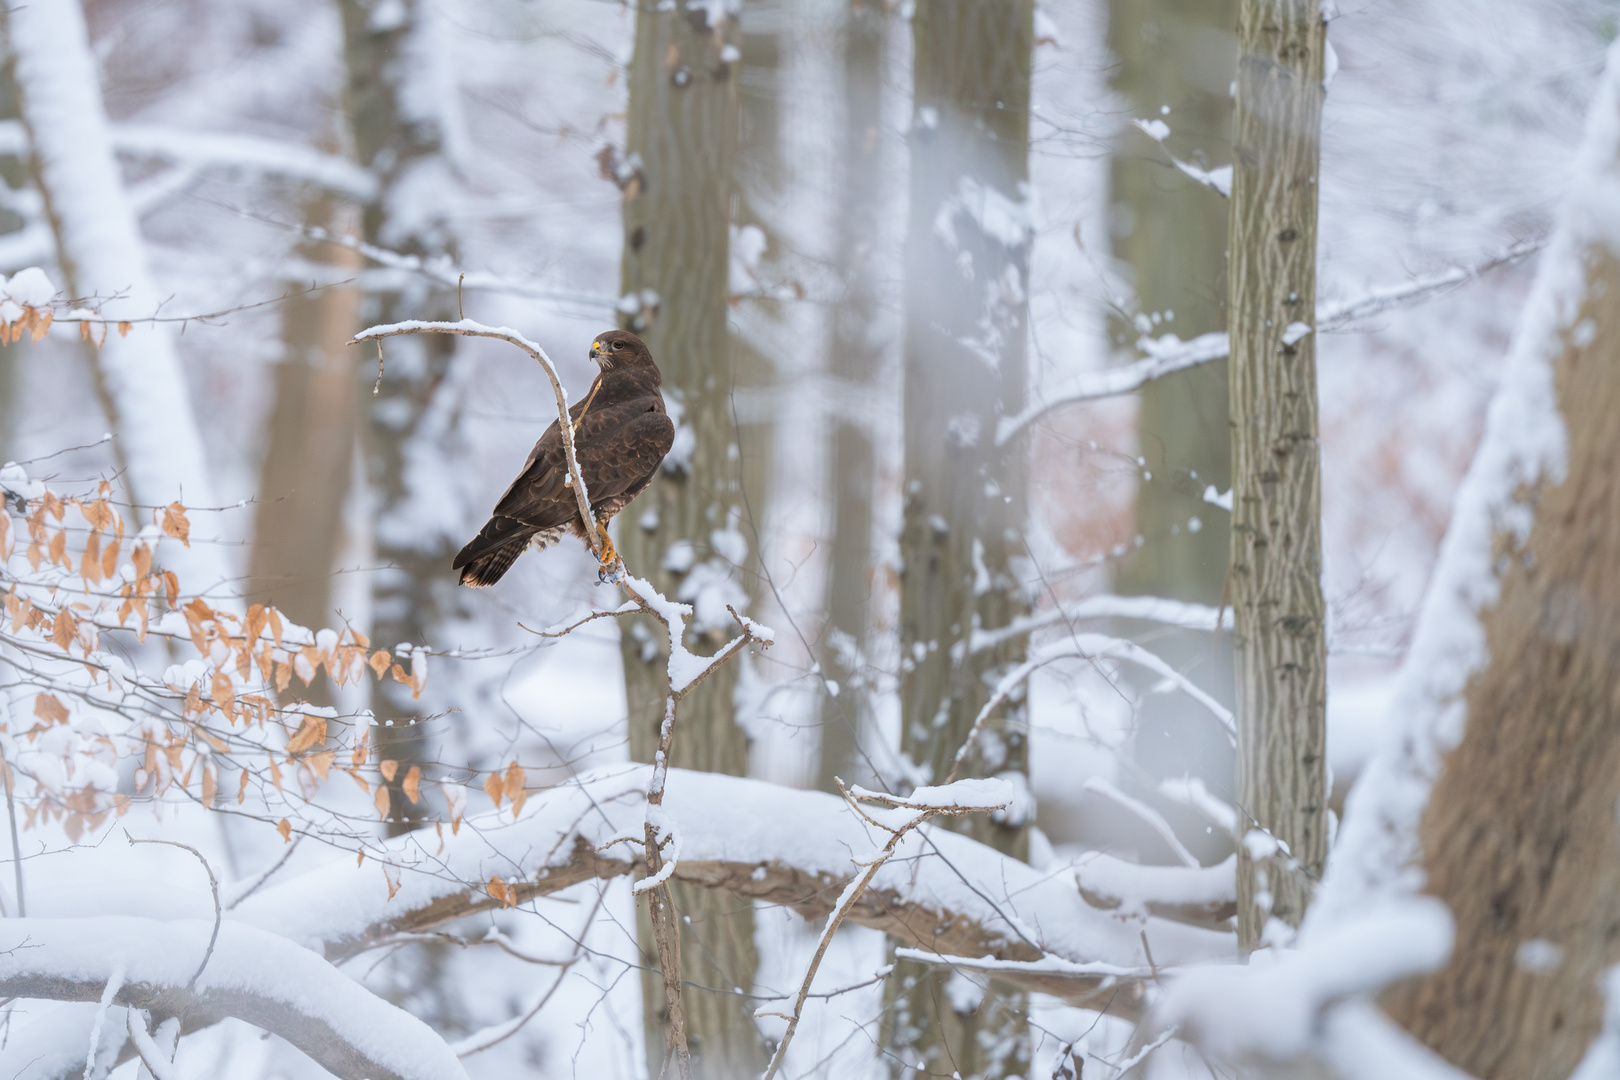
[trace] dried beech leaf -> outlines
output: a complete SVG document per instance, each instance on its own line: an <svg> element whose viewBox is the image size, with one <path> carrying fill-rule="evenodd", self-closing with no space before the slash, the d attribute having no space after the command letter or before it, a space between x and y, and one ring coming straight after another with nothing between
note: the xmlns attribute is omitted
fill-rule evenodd
<svg viewBox="0 0 1620 1080"><path fill-rule="evenodd" d="M168 505L163 511L161 524L164 533L172 538L179 539L185 546L189 547L189 522L186 515L186 509L180 502L176 501Z"/></svg>

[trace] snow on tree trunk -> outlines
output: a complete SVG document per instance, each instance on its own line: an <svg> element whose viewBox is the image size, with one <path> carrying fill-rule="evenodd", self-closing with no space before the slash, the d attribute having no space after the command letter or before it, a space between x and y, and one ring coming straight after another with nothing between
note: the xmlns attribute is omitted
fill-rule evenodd
<svg viewBox="0 0 1620 1080"><path fill-rule="evenodd" d="M5 17L19 111L29 135L35 175L55 237L68 293L94 304L105 318L137 320L159 315L165 296L153 278L133 208L124 190L108 134L108 124L83 14L76 0L43 0L7 10ZM134 501L151 508L179 500L192 507L217 506L206 454L176 347L175 332L169 324L138 322L125 334L111 327L101 348L88 346L111 417ZM232 576L219 548L201 539L165 555L189 592L214 588Z"/></svg>
<svg viewBox="0 0 1620 1080"><path fill-rule="evenodd" d="M1239 23L1240 55L1234 123L1234 169L1230 213L1229 318L1231 342L1230 407L1233 429L1232 601L1239 731L1238 798L1249 832L1239 846L1238 910L1240 944L1247 951L1259 946L1270 918L1298 927L1327 854L1327 797L1325 751L1326 650L1321 572L1320 478L1314 337L1316 239L1325 22L1316 0L1243 0Z"/></svg>
<svg viewBox="0 0 1620 1080"><path fill-rule="evenodd" d="M646 340L663 373L663 392L677 428L674 447L654 483L618 521L618 546L630 571L696 608L687 646L700 655L713 653L736 629L725 606L746 607L747 594L737 575L750 556L741 517L737 438L729 399L736 368L727 320L732 194L735 190L739 111L737 23L721 6L680 3L639 8L630 70L626 156L617 173L624 193L621 321ZM752 909L710 892L675 883L669 890L682 921L684 976L693 986L685 996L687 1034L698 1077L758 1076L769 1060L748 999L699 987L752 988L757 966ZM672 764L740 776L747 772L748 742L735 717L736 665L727 665L682 704ZM649 761L657 743L667 685L662 629L642 617L621 624L632 759ZM657 1076L665 1043L662 983L655 971L643 979L649 1069ZM643 944L652 955L644 908L638 913Z"/></svg>
<svg viewBox="0 0 1620 1080"><path fill-rule="evenodd" d="M1407 668L1397 711L1418 717L1402 752L1387 758L1369 785L1370 812L1357 825L1348 876L1395 869L1391 856L1421 864L1426 891L1445 901L1456 920L1455 945L1447 967L1384 996L1386 1010L1412 1033L1459 1067L1478 1077L1562 1078L1570 1075L1603 1025L1602 975L1620 960L1620 698L1620 485L1614 466L1620 447L1620 223L1620 49L1613 48L1575 169L1575 180L1514 341L1508 374L1491 408L1485 439L1465 484ZM1408 838L1401 849L1369 833Z"/></svg>
<svg viewBox="0 0 1620 1080"><path fill-rule="evenodd" d="M904 492L900 620L902 748L932 784L942 782L1002 670L1023 660L1023 638L976 652L965 647L972 632L1000 628L1029 609L1021 567L1026 493L1025 445L996 446L996 422L1021 410L1026 385L1027 279L1031 235L1028 163L1034 4L931 0L912 19L914 78L905 309ZM1026 1075L1031 1053L1023 999L977 988L959 976L907 962L898 964L887 986L885 1057L893 1071L924 1062L930 1070L972 1077ZM1021 695L1005 705L966 763L963 776L1003 775L1028 786L1027 712ZM1025 857L1030 807L1022 800L1006 811L961 822L963 831L1017 858Z"/></svg>

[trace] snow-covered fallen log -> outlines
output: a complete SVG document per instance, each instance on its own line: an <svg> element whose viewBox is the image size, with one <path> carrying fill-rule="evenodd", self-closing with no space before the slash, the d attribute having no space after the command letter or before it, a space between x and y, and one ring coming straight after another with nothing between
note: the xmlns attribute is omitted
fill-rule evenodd
<svg viewBox="0 0 1620 1080"><path fill-rule="evenodd" d="M453 1080L466 1075L454 1053L428 1025L376 996L316 954L275 935L244 924L224 923L210 954L211 920L162 921L128 917L109 916L73 919L11 919L0 921L0 996L96 1003L145 1010L161 1016L183 1016L189 1028L236 1017L284 1038L336 1076L356 1080ZM124 1018L116 1015L100 1024L100 1048L117 1047L125 1037ZM77 1033L81 1013L63 1014L66 1029ZM76 1070L84 1068L87 1046L80 1042Z"/></svg>
<svg viewBox="0 0 1620 1080"><path fill-rule="evenodd" d="M419 833L390 841L387 857L397 865L398 893L391 899L383 870L346 859L266 889L240 904L232 916L295 940L336 960L470 914L550 894L587 880L628 875L640 864L639 846L611 841L642 834L650 765L609 767L530 797L516 820L491 815L465 820L456 836ZM927 828L909 835L852 909L848 917L934 955L1107 965L1129 977L1050 965L995 973L1006 980L1083 1005L1159 968L1232 957L1232 936L1130 911L1104 911L1086 904L1071 874L1043 872L951 831ZM870 851L881 835L834 796L721 775L670 770L664 812L678 824L682 848L673 878L792 908L810 920L827 916L855 870L850 853ZM1139 998L1126 991L1114 998L1113 1011L1131 1012Z"/></svg>

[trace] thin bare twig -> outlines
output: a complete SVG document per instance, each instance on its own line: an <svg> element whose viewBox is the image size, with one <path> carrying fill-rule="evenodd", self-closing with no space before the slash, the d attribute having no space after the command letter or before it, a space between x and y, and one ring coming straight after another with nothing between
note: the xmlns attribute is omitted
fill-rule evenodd
<svg viewBox="0 0 1620 1080"><path fill-rule="evenodd" d="M957 807L913 804L901 797L860 791L853 795L840 779L835 778L843 797L858 814L890 833L890 839L872 858L864 863L864 871L847 884L829 917L801 984L791 1015L761 1010L756 1011L756 1016L769 1015L786 1019L789 1023L762 1080L773 1080L780 1068L800 1021L813 979L840 925L881 868L893 855L905 835L936 815L956 816L996 808L988 806ZM882 825L860 810L856 802L857 797L888 802L897 807L914 810L914 815L897 827Z"/></svg>
<svg viewBox="0 0 1620 1080"><path fill-rule="evenodd" d="M197 858L204 867L209 879L215 911L215 922L205 954L198 968L187 984L188 991L194 991L197 983L210 960L218 939L222 918L222 911L218 880L210 864L200 851L194 847L176 841L159 839L137 839L130 835L126 828L125 833L128 843L132 846L138 844L157 844L175 847L189 852Z"/></svg>

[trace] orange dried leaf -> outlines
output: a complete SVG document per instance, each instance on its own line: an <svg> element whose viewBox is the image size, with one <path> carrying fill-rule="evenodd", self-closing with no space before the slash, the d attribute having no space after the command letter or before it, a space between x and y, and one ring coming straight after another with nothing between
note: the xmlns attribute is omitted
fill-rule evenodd
<svg viewBox="0 0 1620 1080"><path fill-rule="evenodd" d="M492 799L497 810L501 807L502 799L502 786L500 774L492 773L485 781L483 788Z"/></svg>
<svg viewBox="0 0 1620 1080"><path fill-rule="evenodd" d="M127 334L132 328L132 323L128 321L118 321L117 328L121 337L127 336Z"/></svg>
<svg viewBox="0 0 1620 1080"><path fill-rule="evenodd" d="M217 794L217 783L214 768L205 766L202 779L202 800L205 807L212 807Z"/></svg>
<svg viewBox="0 0 1620 1080"><path fill-rule="evenodd" d="M38 320L32 333L32 340L35 344L40 341L48 330L54 318L54 312L47 310L42 319Z"/></svg>
<svg viewBox="0 0 1620 1080"><path fill-rule="evenodd" d="M60 648L66 651L75 636L76 630L76 621L68 610L64 608L57 613L53 624L52 641Z"/></svg>
<svg viewBox="0 0 1620 1080"><path fill-rule="evenodd" d="M486 893L503 905L509 907L513 906L512 892L499 876L492 876L486 887Z"/></svg>
<svg viewBox="0 0 1620 1080"><path fill-rule="evenodd" d="M188 716L199 713L203 710L200 688L200 683L193 683L188 692L183 705L183 716Z"/></svg>
<svg viewBox="0 0 1620 1080"><path fill-rule="evenodd" d="M289 819L283 818L276 827L277 831L281 834L285 842L290 842L291 827Z"/></svg>
<svg viewBox="0 0 1620 1080"><path fill-rule="evenodd" d="M329 772L335 760L336 754L331 750L324 750L307 757L306 762L323 782L328 778Z"/></svg>
<svg viewBox="0 0 1620 1080"><path fill-rule="evenodd" d="M386 786L379 785L376 792L374 802L381 818L385 820L389 817L391 805L389 791Z"/></svg>
<svg viewBox="0 0 1620 1080"><path fill-rule="evenodd" d="M245 795L250 779L250 773L245 767L240 774L238 800L239 805L243 803L245 799Z"/></svg>
<svg viewBox="0 0 1620 1080"><path fill-rule="evenodd" d="M48 554L52 563L61 566L70 572L72 568L71 563L66 554L66 532L62 529L48 543Z"/></svg>
<svg viewBox="0 0 1620 1080"><path fill-rule="evenodd" d="M189 547L189 522L186 516L186 509L180 502L176 501L164 508L161 522L164 533L169 536L182 541L185 546Z"/></svg>
<svg viewBox="0 0 1620 1080"><path fill-rule="evenodd" d="M386 759L379 762L379 771L387 782L393 782L399 766L399 761L391 759Z"/></svg>
<svg viewBox="0 0 1620 1080"><path fill-rule="evenodd" d="M376 678L380 681L387 671L391 662L391 656L387 650L378 650L372 654L368 662L369 667L374 671Z"/></svg>
<svg viewBox="0 0 1620 1080"><path fill-rule="evenodd" d="M141 541L136 546L131 559L138 578L145 578L151 573L152 553L151 546Z"/></svg>
<svg viewBox="0 0 1620 1080"><path fill-rule="evenodd" d="M102 577L101 568L100 534L92 532L87 539L85 547L80 559L80 572L87 582L98 585Z"/></svg>
<svg viewBox="0 0 1620 1080"><path fill-rule="evenodd" d="M233 684L227 674L217 670L212 676L211 695L213 705L220 710L234 726L236 718L236 701Z"/></svg>
<svg viewBox="0 0 1620 1080"><path fill-rule="evenodd" d="M43 497L41 511L49 513L59 521L63 520L65 513L65 504L55 492L47 491Z"/></svg>
<svg viewBox="0 0 1620 1080"><path fill-rule="evenodd" d="M107 499L103 498L87 505L81 505L81 512L94 531L104 531L112 525L114 516Z"/></svg>
<svg viewBox="0 0 1620 1080"><path fill-rule="evenodd" d="M526 792L524 786L526 777L523 769L514 761L509 766L504 776L502 786L503 794L513 804L514 821L518 816L526 799Z"/></svg>
<svg viewBox="0 0 1620 1080"><path fill-rule="evenodd" d="M313 746L325 743L327 725L325 717L306 716L298 730L289 741L286 748L288 754L299 754Z"/></svg>
<svg viewBox="0 0 1620 1080"><path fill-rule="evenodd" d="M103 549L100 562L101 572L104 578L113 578L116 574L119 561L121 542L116 539Z"/></svg>
<svg viewBox="0 0 1620 1080"><path fill-rule="evenodd" d="M419 802L419 792L421 781L421 771L419 766L413 764L401 786L404 793L413 805Z"/></svg>
<svg viewBox="0 0 1620 1080"><path fill-rule="evenodd" d="M69 719L69 711L58 698L49 693L41 693L36 698L33 714L47 724L64 723Z"/></svg>

